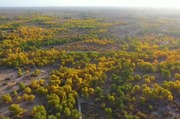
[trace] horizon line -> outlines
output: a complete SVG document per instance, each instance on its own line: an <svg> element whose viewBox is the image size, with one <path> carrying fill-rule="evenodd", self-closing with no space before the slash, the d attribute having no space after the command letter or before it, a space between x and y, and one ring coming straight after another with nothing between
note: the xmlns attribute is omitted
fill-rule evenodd
<svg viewBox="0 0 180 119"><path fill-rule="evenodd" d="M63 7L61 8L68 7L72 7L76 8L81 7L85 8L88 7L93 7L91 8L95 7L98 8L96 7L103 8L143 8L152 9L150 8L154 9L178 9L180 10L179 6L178 8L177 7L171 8L173 7L160 6L162 7L148 6L87 6L89 5L85 6L76 6L75 5L73 6L74 5L70 6L63 5L65 6L0 6L0 8L58 8Z"/></svg>

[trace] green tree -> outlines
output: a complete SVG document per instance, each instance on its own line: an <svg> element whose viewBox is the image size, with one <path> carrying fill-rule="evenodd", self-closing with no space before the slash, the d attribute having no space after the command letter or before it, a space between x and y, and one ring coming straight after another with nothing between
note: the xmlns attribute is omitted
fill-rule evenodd
<svg viewBox="0 0 180 119"><path fill-rule="evenodd" d="M132 87L131 92L134 93L132 94L137 93L135 92L140 90L140 86L138 85L136 85Z"/></svg>
<svg viewBox="0 0 180 119"><path fill-rule="evenodd" d="M141 80L141 76L137 74L136 76L135 74L134 80L136 81L140 81Z"/></svg>
<svg viewBox="0 0 180 119"><path fill-rule="evenodd" d="M149 62L142 62L140 65L141 71L147 73L151 73L155 71L155 69L153 65Z"/></svg>
<svg viewBox="0 0 180 119"><path fill-rule="evenodd" d="M70 108L66 107L65 106L64 113L68 118L71 114L71 112Z"/></svg>
<svg viewBox="0 0 180 119"><path fill-rule="evenodd" d="M20 82L19 85L19 89L24 90L26 87L24 83L22 82Z"/></svg>
<svg viewBox="0 0 180 119"><path fill-rule="evenodd" d="M27 95L29 94L25 94L21 97L26 101L32 102L34 100L35 96L33 94Z"/></svg>
<svg viewBox="0 0 180 119"><path fill-rule="evenodd" d="M57 112L62 112L63 110L63 105L61 104L57 105L56 104L55 108Z"/></svg>
<svg viewBox="0 0 180 119"><path fill-rule="evenodd" d="M41 86L42 87L40 87L36 90L37 94L42 95L46 95L48 93L48 89L45 88Z"/></svg>
<svg viewBox="0 0 180 119"><path fill-rule="evenodd" d="M18 76L22 76L22 70L20 68L18 71Z"/></svg>
<svg viewBox="0 0 180 119"><path fill-rule="evenodd" d="M78 119L80 115L80 114L77 109L73 109L72 111L71 109L71 117L74 119Z"/></svg>
<svg viewBox="0 0 180 119"><path fill-rule="evenodd" d="M49 115L48 118L49 119L57 119L57 117L53 115Z"/></svg>
<svg viewBox="0 0 180 119"><path fill-rule="evenodd" d="M47 95L48 103L50 106L55 106L60 104L60 99L58 95L54 94L49 94L51 95Z"/></svg>
<svg viewBox="0 0 180 119"><path fill-rule="evenodd" d="M171 77L171 71L167 69L163 69L161 72L161 74L163 78L167 78Z"/></svg>
<svg viewBox="0 0 180 119"><path fill-rule="evenodd" d="M2 96L1 99L3 102L8 103L12 102L12 99L10 95L8 94L6 94Z"/></svg>
<svg viewBox="0 0 180 119"><path fill-rule="evenodd" d="M14 96L17 96L18 95L16 90L14 90L13 93Z"/></svg>
<svg viewBox="0 0 180 119"><path fill-rule="evenodd" d="M180 73L176 73L174 74L175 80L180 80Z"/></svg>
<svg viewBox="0 0 180 119"><path fill-rule="evenodd" d="M60 112L56 113L56 115L57 119L60 119L61 117L61 113Z"/></svg>
<svg viewBox="0 0 180 119"><path fill-rule="evenodd" d="M12 113L14 114L12 115L19 116L22 114L23 114L23 109L17 104L11 104L8 108L8 110Z"/></svg>
<svg viewBox="0 0 180 119"><path fill-rule="evenodd" d="M46 111L43 105L36 105L38 106L34 106L31 113L33 117L33 119L46 119L47 112Z"/></svg>
<svg viewBox="0 0 180 119"><path fill-rule="evenodd" d="M24 90L26 94L30 94L31 92L31 88L27 87L24 89Z"/></svg>
<svg viewBox="0 0 180 119"><path fill-rule="evenodd" d="M155 80L155 77L154 76L150 76L150 80L153 81Z"/></svg>
<svg viewBox="0 0 180 119"><path fill-rule="evenodd" d="M112 109L110 108L105 108L105 112L108 117L111 118L112 114Z"/></svg>
<svg viewBox="0 0 180 119"><path fill-rule="evenodd" d="M107 96L109 102L110 101L111 104L114 104L115 102L115 97L112 95L108 94Z"/></svg>
<svg viewBox="0 0 180 119"><path fill-rule="evenodd" d="M98 87L95 88L95 95L101 97L99 96L103 95L103 89L98 86Z"/></svg>

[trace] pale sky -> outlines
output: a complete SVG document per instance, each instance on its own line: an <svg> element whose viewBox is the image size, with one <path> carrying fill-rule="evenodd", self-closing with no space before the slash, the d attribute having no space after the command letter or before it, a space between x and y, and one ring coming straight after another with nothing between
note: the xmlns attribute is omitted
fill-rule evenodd
<svg viewBox="0 0 180 119"><path fill-rule="evenodd" d="M175 8L180 8L180 0L0 0L0 7L11 7L9 6L18 7L24 7L29 6L27 7L34 6L120 6L137 7L158 7Z"/></svg>

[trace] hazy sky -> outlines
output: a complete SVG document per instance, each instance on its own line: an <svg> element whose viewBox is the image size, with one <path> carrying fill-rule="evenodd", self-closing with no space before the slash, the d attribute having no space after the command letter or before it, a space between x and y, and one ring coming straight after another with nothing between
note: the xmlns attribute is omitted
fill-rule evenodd
<svg viewBox="0 0 180 119"><path fill-rule="evenodd" d="M123 6L144 7L161 7L176 8L180 8L180 0L0 0L0 5L1 7L10 6L44 6Z"/></svg>

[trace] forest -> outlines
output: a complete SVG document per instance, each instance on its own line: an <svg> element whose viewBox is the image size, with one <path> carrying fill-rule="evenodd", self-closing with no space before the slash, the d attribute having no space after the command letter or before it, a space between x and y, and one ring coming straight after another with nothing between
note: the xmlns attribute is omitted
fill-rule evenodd
<svg viewBox="0 0 180 119"><path fill-rule="evenodd" d="M96 13L92 10L91 12L83 11L79 9L71 10L53 9L45 12L41 9L36 11L27 9L23 12L17 9L13 14L7 10L0 10L0 119L179 119L180 117L180 18L180 14L174 16L169 13L161 15L155 12L151 13L141 10L133 12L129 10L120 10L115 13L112 9L105 11L99 8Z"/></svg>

